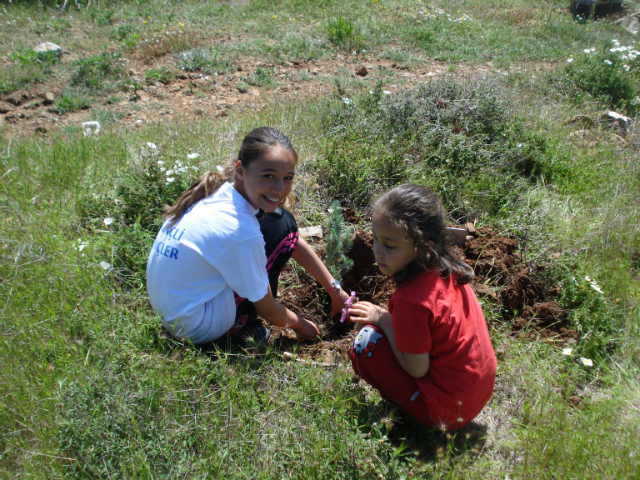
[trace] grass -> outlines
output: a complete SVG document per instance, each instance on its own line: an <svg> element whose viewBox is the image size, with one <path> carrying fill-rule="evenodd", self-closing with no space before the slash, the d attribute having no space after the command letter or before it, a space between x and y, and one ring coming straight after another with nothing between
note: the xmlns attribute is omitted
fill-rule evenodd
<svg viewBox="0 0 640 480"><path fill-rule="evenodd" d="M367 56L384 57L411 70L439 57L457 68L447 78L388 94L379 86L343 75L330 98L310 98L288 103L272 93L260 112L124 129L105 112L100 137L84 137L77 126L50 133L47 138L8 137L6 127L0 140L0 390L0 478L131 478L218 477L245 478L633 478L638 469L640 232L638 144L632 133L621 142L613 128L597 119L604 108L633 109L635 73L618 64L612 77L603 56L614 38L627 46L631 37L605 22L575 23L560 0L537 5L517 0L462 1L437 7L415 1L327 2L321 6L305 0L219 4L179 2L160 5L150 2L94 2L90 9L57 14L50 3L5 6L1 13L0 41L17 55L0 74L1 94L53 77L74 86L53 105L61 113L83 108L116 91L127 78L117 60L143 52L161 55L168 63L151 67L143 77L147 83L170 81L182 62L193 61L192 71L232 72L234 59L248 54L273 63L350 55L349 35L358 34ZM331 368L286 361L272 348L205 352L167 338L149 307L144 288L144 264L163 209L200 173L234 154L244 133L261 124L275 125L290 136L301 158L295 186L301 225L327 224L331 200L362 210L378 192L407 179L430 185L442 195L454 221L474 220L526 238L528 258L549 283L560 287L558 299L580 337L569 357L551 342L514 338L497 305L481 298L500 364L494 398L471 427L454 435L421 429L341 366ZM78 55L76 61L43 62L29 53L30 39L40 33ZM456 76L468 63L492 62L509 76L467 79ZM269 88L276 81L269 67L245 73L243 88ZM186 44L179 36L147 52L141 44L181 28L194 33ZM582 127L565 122L580 113L594 120L585 138L569 135ZM92 35L74 46L72 33L89 25ZM206 52L198 61L174 56L196 49ZM533 73L529 62L543 62L552 73ZM600 49L595 57L578 57L592 45ZM593 360L593 368L581 364L580 356Z"/></svg>

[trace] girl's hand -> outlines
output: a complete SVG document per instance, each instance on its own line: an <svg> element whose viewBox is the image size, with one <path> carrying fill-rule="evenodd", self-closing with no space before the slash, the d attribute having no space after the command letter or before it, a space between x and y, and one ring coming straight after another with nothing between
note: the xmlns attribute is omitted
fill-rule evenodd
<svg viewBox="0 0 640 480"><path fill-rule="evenodd" d="M357 303L348 309L351 321L356 323L369 324L380 327L382 322L391 321L391 316L387 310L381 307L365 301Z"/></svg>
<svg viewBox="0 0 640 480"><path fill-rule="evenodd" d="M298 322L292 329L302 336L309 338L314 339L320 336L320 331L318 327L312 322L303 318L299 317Z"/></svg>
<svg viewBox="0 0 640 480"><path fill-rule="evenodd" d="M345 305L345 304L349 297L349 295L343 288L338 291L334 291L329 294L332 302L332 307L330 315L331 318L334 318L337 314L341 313Z"/></svg>

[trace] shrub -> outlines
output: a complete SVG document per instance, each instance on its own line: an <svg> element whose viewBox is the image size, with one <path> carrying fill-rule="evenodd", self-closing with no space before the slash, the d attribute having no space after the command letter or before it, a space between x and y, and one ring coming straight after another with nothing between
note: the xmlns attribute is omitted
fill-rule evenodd
<svg viewBox="0 0 640 480"><path fill-rule="evenodd" d="M139 47L138 56L143 59L149 59L166 55L166 54L184 51L199 43L198 37L188 36L183 31L173 31L158 35L150 39L139 42Z"/></svg>
<svg viewBox="0 0 640 480"><path fill-rule="evenodd" d="M530 130L515 116L502 96L498 84L490 82L472 82L462 83L449 79L440 79L394 94L384 95L381 87L350 99L338 84L335 108L325 121L333 136L316 165L319 175L331 194L364 205L376 191L408 180L426 184L438 191L448 210L464 208L465 204L479 212L497 214L517 198L520 191L530 182L542 176L548 181L561 172L559 154L545 136Z"/></svg>
<svg viewBox="0 0 640 480"><path fill-rule="evenodd" d="M146 262L153 240L163 222L164 206L173 204L181 194L189 188L198 175L199 169L178 159L165 157L153 143L147 143L136 156L130 167L120 175L114 194L86 195L79 200L76 207L85 228L95 228L101 225L105 217L114 219L113 241L114 271L120 282L129 288L141 288L145 285Z"/></svg>
<svg viewBox="0 0 640 480"><path fill-rule="evenodd" d="M631 47L617 46L609 49L606 45L596 48L585 49L579 56L570 57L560 76L554 77L553 81L560 89L577 98L581 98L586 94L602 102L610 108L622 110L632 116L639 112L640 98L640 61L636 60L640 53Z"/></svg>
<svg viewBox="0 0 640 480"><path fill-rule="evenodd" d="M99 9L97 10L91 10L89 13L90 18L99 26L107 26L112 24L115 20L115 9Z"/></svg>
<svg viewBox="0 0 640 480"><path fill-rule="evenodd" d="M200 48L178 54L179 62L178 66L183 70L194 72L201 72L210 74L217 73L225 73L231 71L232 67L231 63L223 59L217 50L210 50Z"/></svg>
<svg viewBox="0 0 640 480"><path fill-rule="evenodd" d="M91 90L99 90L108 87L110 83L120 78L124 73L124 69L119 60L121 56L116 53L104 52L98 55L79 60L73 63L77 70L73 73L72 84L83 86Z"/></svg>
<svg viewBox="0 0 640 480"><path fill-rule="evenodd" d="M162 67L158 69L151 69L145 73L145 80L149 83L154 83L159 82L165 84L169 84L175 77L175 73L165 67Z"/></svg>
<svg viewBox="0 0 640 480"><path fill-rule="evenodd" d="M54 64L60 59L56 52L37 52L33 49L30 48L18 53L11 54L10 57L12 60L17 61L24 66L41 65L49 67Z"/></svg>
<svg viewBox="0 0 640 480"><path fill-rule="evenodd" d="M262 87L268 87L276 85L276 82L273 77L274 70L271 68L266 68L258 67L253 74L246 79L246 83L250 85Z"/></svg>
<svg viewBox="0 0 640 480"><path fill-rule="evenodd" d="M90 100L83 94L76 92L66 92L60 99L56 101L53 107L54 111L60 115L79 110L90 108Z"/></svg>
<svg viewBox="0 0 640 480"><path fill-rule="evenodd" d="M340 18L330 20L326 27L326 32L330 42L338 47L340 47L350 51L360 52L364 47L364 41L361 35L357 33L355 28L350 21L341 16Z"/></svg>
<svg viewBox="0 0 640 480"><path fill-rule="evenodd" d="M131 25L120 24L112 31L111 37L117 40L122 41L130 38L134 31L134 27Z"/></svg>

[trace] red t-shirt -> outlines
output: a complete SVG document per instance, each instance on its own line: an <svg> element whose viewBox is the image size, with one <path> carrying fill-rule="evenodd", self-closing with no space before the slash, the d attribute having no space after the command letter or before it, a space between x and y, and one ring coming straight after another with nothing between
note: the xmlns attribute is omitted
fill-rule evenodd
<svg viewBox="0 0 640 480"><path fill-rule="evenodd" d="M467 424L479 413L489 400L493 391L497 363L482 310L477 298L469 285L459 285L452 276L444 279L436 272L430 271L422 274L400 285L391 298L389 304L397 349L403 353L419 354L430 353L430 366L426 375L416 380L423 400L426 404L434 427L459 428Z"/></svg>

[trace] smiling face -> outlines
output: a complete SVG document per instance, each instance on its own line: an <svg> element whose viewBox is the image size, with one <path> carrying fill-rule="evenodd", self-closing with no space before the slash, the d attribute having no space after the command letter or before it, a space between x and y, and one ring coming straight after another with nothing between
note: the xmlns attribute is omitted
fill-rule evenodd
<svg viewBox="0 0 640 480"><path fill-rule="evenodd" d="M390 222L386 216L384 211L377 211L374 215L372 223L373 239L373 250L376 261L382 273L389 275L393 275L405 269L410 263L416 259L417 254L413 244L407 237L404 231Z"/></svg>
<svg viewBox="0 0 640 480"><path fill-rule="evenodd" d="M235 169L236 175L235 188L254 208L263 210L267 212L273 212L284 198L290 193L292 187L296 162L294 155L289 149L278 146L271 149L259 158L251 162L247 167L243 167L241 161L237 161Z"/></svg>

